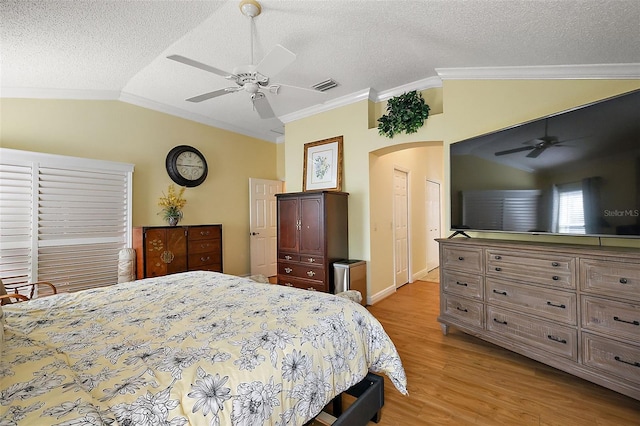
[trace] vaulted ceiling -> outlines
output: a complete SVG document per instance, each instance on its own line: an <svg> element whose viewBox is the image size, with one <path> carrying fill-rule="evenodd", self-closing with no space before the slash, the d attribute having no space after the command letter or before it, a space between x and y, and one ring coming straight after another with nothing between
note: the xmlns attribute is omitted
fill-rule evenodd
<svg viewBox="0 0 640 426"><path fill-rule="evenodd" d="M347 1L260 0L261 13L252 20L240 12L239 1L234 1L2 0L0 4L1 39L0 90L1 97L18 97L88 99L117 99L275 142L281 134L286 121L307 111L321 110L364 95L377 100L404 90L421 89L440 84L441 79L464 75L485 78L489 75L570 77L578 69L578 77L588 77L593 73L609 73L616 77L640 78L640 0L515 0ZM268 86L261 88L277 117L261 120L245 90L192 103L185 99L228 87L236 87L236 83L215 73L167 59L168 55L180 55L232 74L241 65L259 64L279 44L297 55L294 61L269 78ZM312 85L328 79L336 80L338 87L322 93L310 89ZM278 71L279 67L262 67Z"/></svg>

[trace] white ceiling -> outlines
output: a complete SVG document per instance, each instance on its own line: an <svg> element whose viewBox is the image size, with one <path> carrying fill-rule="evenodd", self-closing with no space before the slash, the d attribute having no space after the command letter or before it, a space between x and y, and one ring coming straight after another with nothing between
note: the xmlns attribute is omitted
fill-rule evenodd
<svg viewBox="0 0 640 426"><path fill-rule="evenodd" d="M256 64L278 43L295 53L298 58L282 72L271 78L271 82L306 87L332 77L340 86L325 93L302 92L282 87L279 94L266 94L278 118L263 120L253 111L248 92L233 93L199 103L185 102L187 98L234 85L223 77L165 59L167 55L178 54L227 71L250 63L250 20L239 12L239 1L133 0L54 1L0 0L1 75L0 97L21 97L89 99L116 99L275 142L283 131L283 121L367 96L377 101L406 90L421 89L439 85L442 78L502 76L511 77L640 77L640 0L526 0L320 1L261 0L262 12L254 21L254 55Z"/></svg>

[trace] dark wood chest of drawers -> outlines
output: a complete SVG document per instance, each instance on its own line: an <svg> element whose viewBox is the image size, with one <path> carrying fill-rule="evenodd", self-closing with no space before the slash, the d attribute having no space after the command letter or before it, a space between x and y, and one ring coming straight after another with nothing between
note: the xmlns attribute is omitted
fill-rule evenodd
<svg viewBox="0 0 640 426"><path fill-rule="evenodd" d="M136 275L139 279L195 270L205 270L222 272L222 225L215 225L144 227L133 227L133 247L136 251Z"/></svg>

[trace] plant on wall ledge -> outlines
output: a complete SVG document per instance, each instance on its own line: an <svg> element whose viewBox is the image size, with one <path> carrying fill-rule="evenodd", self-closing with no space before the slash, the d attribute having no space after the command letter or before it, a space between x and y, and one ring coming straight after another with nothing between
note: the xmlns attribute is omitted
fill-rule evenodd
<svg viewBox="0 0 640 426"><path fill-rule="evenodd" d="M387 113L378 119L379 124L378 126L379 134L391 138L398 133L404 132L408 134L415 133L422 126L429 115L430 108L425 102L421 94L415 91L411 91L389 99L387 103Z"/></svg>

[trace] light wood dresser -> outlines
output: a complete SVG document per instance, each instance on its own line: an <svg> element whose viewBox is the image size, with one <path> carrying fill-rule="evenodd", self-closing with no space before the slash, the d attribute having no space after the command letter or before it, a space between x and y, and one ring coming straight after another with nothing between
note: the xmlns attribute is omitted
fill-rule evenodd
<svg viewBox="0 0 640 426"><path fill-rule="evenodd" d="M490 342L634 398L640 400L640 249L552 244L483 239L454 238L438 240L440 248L440 315L438 319L446 336L449 325Z"/></svg>

